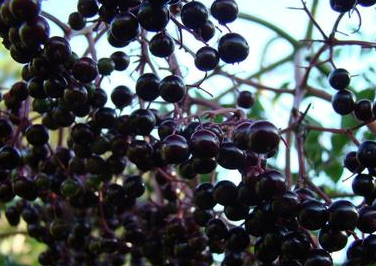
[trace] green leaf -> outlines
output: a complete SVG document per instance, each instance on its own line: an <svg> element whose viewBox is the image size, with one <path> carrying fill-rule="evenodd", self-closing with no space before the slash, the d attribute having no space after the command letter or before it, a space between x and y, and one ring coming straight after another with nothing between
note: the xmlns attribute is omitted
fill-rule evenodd
<svg viewBox="0 0 376 266"><path fill-rule="evenodd" d="M322 125L319 121L315 119L310 116L307 116L304 120L306 124L313 126L316 126L321 127Z"/></svg>
<svg viewBox="0 0 376 266"><path fill-rule="evenodd" d="M314 131L312 131L308 133L308 134L305 141L304 146L308 163L312 166L313 169L317 169L321 167L320 166L322 162L322 158L323 148L320 144L319 140L320 134L321 136L320 132Z"/></svg>
<svg viewBox="0 0 376 266"><path fill-rule="evenodd" d="M375 96L375 89L373 88L367 88L369 89L365 89L359 92L355 92L355 94L358 100L359 99L368 99L372 101L374 100Z"/></svg>
<svg viewBox="0 0 376 266"><path fill-rule="evenodd" d="M331 136L332 150L335 154L341 154L343 150L343 149L348 142L349 144L350 139L344 134L334 134Z"/></svg>
<svg viewBox="0 0 376 266"><path fill-rule="evenodd" d="M256 97L255 102L247 116L249 118L262 118L264 115L264 108L258 98L259 97Z"/></svg>
<svg viewBox="0 0 376 266"><path fill-rule="evenodd" d="M376 136L371 132L368 130L364 132L363 135L362 139L367 140L376 140Z"/></svg>
<svg viewBox="0 0 376 266"><path fill-rule="evenodd" d="M340 179L342 175L343 171L343 167L341 163L340 163L336 160L331 160L329 165L324 169L324 171L331 179L334 183L337 183Z"/></svg>
<svg viewBox="0 0 376 266"><path fill-rule="evenodd" d="M200 177L200 182L202 183L206 182L210 182L211 176L210 174L201 174Z"/></svg>
<svg viewBox="0 0 376 266"><path fill-rule="evenodd" d="M355 126L358 125L359 122L350 114L349 115L343 116L342 115L341 126L343 128L350 128Z"/></svg>
<svg viewBox="0 0 376 266"><path fill-rule="evenodd" d="M282 95L284 93L276 93L273 98L272 103L275 104ZM285 81L287 82L282 83L279 87L284 89L288 89L290 84L290 81Z"/></svg>
<svg viewBox="0 0 376 266"><path fill-rule="evenodd" d="M217 123L222 123L224 119L224 117L222 116L217 116L214 118L214 122Z"/></svg>

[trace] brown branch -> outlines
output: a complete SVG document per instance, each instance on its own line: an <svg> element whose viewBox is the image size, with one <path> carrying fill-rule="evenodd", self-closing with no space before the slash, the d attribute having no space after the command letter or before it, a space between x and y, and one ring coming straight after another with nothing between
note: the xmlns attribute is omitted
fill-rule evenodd
<svg viewBox="0 0 376 266"><path fill-rule="evenodd" d="M255 89L271 91L277 93L283 93L294 94L294 90L292 89L275 88L263 85L259 83L253 81L249 79L243 79L219 69L217 72L220 75L227 77L236 82L239 83L251 86L257 88Z"/></svg>

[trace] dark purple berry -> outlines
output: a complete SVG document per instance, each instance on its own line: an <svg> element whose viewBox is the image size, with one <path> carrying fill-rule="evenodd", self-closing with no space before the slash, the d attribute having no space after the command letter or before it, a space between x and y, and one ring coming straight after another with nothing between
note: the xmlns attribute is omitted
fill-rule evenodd
<svg viewBox="0 0 376 266"><path fill-rule="evenodd" d="M249 52L249 47L247 42L246 39L239 34L235 33L227 33L220 38L218 45L218 49L219 57L225 62L231 64L238 63L245 60L248 56Z"/></svg>

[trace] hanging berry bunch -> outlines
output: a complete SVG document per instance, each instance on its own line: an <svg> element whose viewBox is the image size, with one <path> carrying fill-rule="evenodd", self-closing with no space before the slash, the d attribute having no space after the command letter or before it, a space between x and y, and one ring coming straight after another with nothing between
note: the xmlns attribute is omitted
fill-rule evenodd
<svg viewBox="0 0 376 266"><path fill-rule="evenodd" d="M230 0L199 1L167 0L78 0L74 11L64 20L42 10L45 3L40 0L0 0L0 34L2 42L13 60L22 65L22 75L1 95L0 124L0 202L5 205L4 216L11 226L19 226L22 219L26 224L27 235L46 245L38 259L41 266L106 265L207 266L215 264L226 266L270 265L289 266L333 266L332 252L341 251L350 243L343 266L368 265L376 262L376 171L376 142L371 139L358 140L353 132L366 126L375 135L376 108L370 99L363 98L356 101L350 82L353 77L346 69L336 67L333 56L333 46L358 45L364 48L375 48L373 43L359 40L349 41L336 39L337 28L346 12L359 12L358 7L370 7L376 3L372 0L355 1L331 0L328 4L338 16L334 29L328 36L316 22L313 14L303 1L299 2L310 19L310 26L322 34L321 46L308 60L308 67L303 68L295 61L300 50L307 47L268 22L239 12L240 1ZM309 159L305 144L309 131L329 132L347 136L357 147L343 156L343 165L351 172L353 195L365 198L360 206L350 199L334 199L314 183L307 168ZM269 27L294 46L294 53L284 61L263 69L249 78L229 72L232 67L248 68L250 45L242 33L230 29L239 17ZM334 111L341 116L353 115L360 123L350 128L326 128L311 124L308 118L310 107L300 113L302 101L308 96L314 96L331 102ZM277 124L258 114L256 110L262 106L262 91L288 94L294 97L290 118ZM253 77L258 77L289 60L294 62L296 74L295 88L274 88L254 81ZM234 86L215 97L204 86L207 80L216 75L232 80ZM308 84L313 68L323 72L328 83L336 92L333 96ZM179 53L190 56L191 69L205 77L192 84L188 82ZM116 72L133 81L109 87L105 84ZM77 36L87 39L87 47L79 54L71 41ZM104 41L111 51L106 57L98 57L99 41ZM294 174L291 169L291 150L295 147L298 169ZM219 173L237 173L242 177L239 183L231 176L219 178ZM281 156L281 149L285 150L284 167L277 166L275 158ZM50 36L52 24L63 32L60 36ZM226 106L222 102L233 91L233 102ZM329 50L329 59L321 63L321 55ZM240 89L240 85L250 85L254 90ZM214 260L216 254L222 254L221 261ZM320 67L327 63L332 71Z"/></svg>

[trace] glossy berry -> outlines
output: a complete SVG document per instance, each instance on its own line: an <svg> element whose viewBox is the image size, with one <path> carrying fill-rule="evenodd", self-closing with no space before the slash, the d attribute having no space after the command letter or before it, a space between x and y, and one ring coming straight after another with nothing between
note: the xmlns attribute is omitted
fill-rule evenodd
<svg viewBox="0 0 376 266"><path fill-rule="evenodd" d="M277 149L280 141L280 136L277 128L271 123L263 120L255 121L249 128L248 135L248 148L252 151L256 153L260 153L265 154Z"/></svg>
<svg viewBox="0 0 376 266"><path fill-rule="evenodd" d="M243 250L248 246L250 242L250 238L248 234L246 232L244 228L240 227L234 227L230 229L229 229L228 233L227 244L227 249L228 249L235 252L239 252Z"/></svg>
<svg viewBox="0 0 376 266"><path fill-rule="evenodd" d="M366 257L369 261L375 261L376 259L376 236L374 235L370 235L363 239L363 247L364 253Z"/></svg>
<svg viewBox="0 0 376 266"><path fill-rule="evenodd" d="M196 177L198 172L194 171L192 164L190 160L187 161L179 165L179 173L182 178L187 179L192 179Z"/></svg>
<svg viewBox="0 0 376 266"><path fill-rule="evenodd" d="M356 118L361 121L368 121L372 119L373 117L373 113L372 108L373 110L373 105L371 101L367 99L363 99L355 103L354 110L355 111L353 111Z"/></svg>
<svg viewBox="0 0 376 266"><path fill-rule="evenodd" d="M169 21L170 17L169 11L168 10L166 6L162 6L158 7L153 6L148 3L144 3L140 6L137 17L140 24L145 30L153 32L158 32L163 30L167 25Z"/></svg>
<svg viewBox="0 0 376 266"><path fill-rule="evenodd" d="M196 187L194 191L193 203L199 208L204 210L211 209L216 205L216 201L214 199L213 194L213 190L214 188L212 184L203 182Z"/></svg>
<svg viewBox="0 0 376 266"><path fill-rule="evenodd" d="M363 254L363 240L361 239L357 239L359 240L354 240L349 246L346 252L346 255L347 259L358 259L362 258Z"/></svg>
<svg viewBox="0 0 376 266"><path fill-rule="evenodd" d="M206 42L213 38L215 34L215 29L216 31L214 24L209 19L208 21L196 30L196 31L201 38Z"/></svg>
<svg viewBox="0 0 376 266"><path fill-rule="evenodd" d="M273 247L273 245L266 243L264 242L266 242L262 236L261 238L257 239L257 240L254 247L255 251L255 256L256 254L257 259L265 264L269 264L273 261L277 259L280 247L276 248Z"/></svg>
<svg viewBox="0 0 376 266"><path fill-rule="evenodd" d="M354 97L352 92L348 90L341 90L336 93L332 98L331 103L332 101L332 106L335 112L341 115L345 115L349 114L354 111L355 106Z"/></svg>
<svg viewBox="0 0 376 266"><path fill-rule="evenodd" d="M79 0L77 4L77 9L84 17L89 18L95 16L98 12L98 6L96 2L96 0Z"/></svg>
<svg viewBox="0 0 376 266"><path fill-rule="evenodd" d="M116 115L115 111L111 108L107 107L102 107L97 110L94 116L95 122L95 124L101 128L110 128L114 126L116 120L115 119Z"/></svg>
<svg viewBox="0 0 376 266"><path fill-rule="evenodd" d="M172 134L164 138L161 151L162 157L168 164L177 164L185 162L188 158L190 154L189 149L188 143L184 137L176 134Z"/></svg>
<svg viewBox="0 0 376 266"><path fill-rule="evenodd" d="M329 252L339 251L345 247L348 239L347 234L345 231L338 231L331 228L327 226L326 226L320 230L319 235L319 242L322 248Z"/></svg>
<svg viewBox="0 0 376 266"><path fill-rule="evenodd" d="M227 169L240 169L246 162L246 156L244 152L237 147L235 145L233 142L227 141L229 142L222 142L216 159L218 164L223 167Z"/></svg>
<svg viewBox="0 0 376 266"><path fill-rule="evenodd" d="M73 110L76 106L76 108L81 106L87 101L88 97L88 93L86 87L73 86L72 87L66 88L64 91L63 99L64 99L65 106L62 106L62 109L68 109Z"/></svg>
<svg viewBox="0 0 376 266"><path fill-rule="evenodd" d="M152 156L153 150L152 146L148 143L144 141L140 140L136 140L132 141L127 150L127 154L126 154L129 160L130 161L136 164L140 164L140 163L144 162L144 159Z"/></svg>
<svg viewBox="0 0 376 266"><path fill-rule="evenodd" d="M300 203L298 197L296 193L292 191L286 190L284 193L279 196L274 197L271 203L271 210L276 216L288 218L296 215L300 207Z"/></svg>
<svg viewBox="0 0 376 266"><path fill-rule="evenodd" d="M290 232L283 237L281 251L284 257L285 255L286 259L302 259L306 257L310 249L310 243L307 237L304 233L296 232Z"/></svg>
<svg viewBox="0 0 376 266"><path fill-rule="evenodd" d="M368 7L372 6L376 4L376 0L358 0L357 3L362 6L367 7Z"/></svg>
<svg viewBox="0 0 376 266"><path fill-rule="evenodd" d="M100 75L107 76L111 74L115 69L115 64L112 60L111 58L100 58L97 63L98 67L98 71Z"/></svg>
<svg viewBox="0 0 376 266"><path fill-rule="evenodd" d="M98 70L97 65L91 58L85 57L84 57L75 62L72 69L72 73L74 77L75 78L80 81L84 83L87 83L93 81L98 75Z"/></svg>
<svg viewBox="0 0 376 266"><path fill-rule="evenodd" d="M84 123L77 123L72 127L71 134L72 139L75 143L83 145L86 145L92 142L94 138L94 135L89 125Z"/></svg>
<svg viewBox="0 0 376 266"><path fill-rule="evenodd" d="M153 112L147 109L139 109L134 111L130 114L129 119L130 126L132 130L135 135L140 135L145 136L149 135L151 131L152 131L156 124L156 120L154 115Z"/></svg>
<svg viewBox="0 0 376 266"><path fill-rule="evenodd" d="M196 54L194 61L195 65L199 70L204 71L208 71L212 70L216 68L219 62L219 58L218 53L215 49L209 46L204 46L197 51Z"/></svg>
<svg viewBox="0 0 376 266"><path fill-rule="evenodd" d="M219 240L223 239L227 237L228 231L227 227L224 222L220 219L218 219L214 218L209 221L205 228L205 232L209 239L218 240Z"/></svg>
<svg viewBox="0 0 376 266"><path fill-rule="evenodd" d="M195 2L190 2L184 5L181 11L181 17L183 24L187 27L191 29L197 29L206 23L208 19L208 12L205 6L200 2L193 1Z"/></svg>
<svg viewBox="0 0 376 266"><path fill-rule="evenodd" d="M298 215L299 223L305 228L309 230L317 230L321 228L327 223L328 217L328 212L327 208L323 204L316 200L308 200L304 202L303 202L301 206L301 208Z"/></svg>
<svg viewBox="0 0 376 266"><path fill-rule="evenodd" d="M358 195L366 197L369 197L375 194L376 188L375 183L372 176L371 175L363 174L359 174L354 177L354 178L352 182L352 189L355 194Z"/></svg>
<svg viewBox="0 0 376 266"><path fill-rule="evenodd" d="M34 180L27 177L22 176L18 176L13 182L12 187L13 185L13 190L16 195L22 198L27 200L32 201L36 199L38 195L38 191Z"/></svg>
<svg viewBox="0 0 376 266"><path fill-rule="evenodd" d="M238 96L237 99L237 105L242 108L248 109L252 107L254 103L255 100L252 93L248 91L241 91Z"/></svg>
<svg viewBox="0 0 376 266"><path fill-rule="evenodd" d="M72 29L76 31L82 30L85 26L86 25L86 21L84 17L83 17L81 13L77 12L74 12L70 14L68 19L68 23L71 28Z"/></svg>
<svg viewBox="0 0 376 266"><path fill-rule="evenodd" d="M358 148L357 154L357 158L360 163L361 164L366 167L370 167L371 168L376 167L376 142L367 140L363 142L362 142L360 146Z"/></svg>
<svg viewBox="0 0 376 266"><path fill-rule="evenodd" d="M45 45L43 50L45 56L48 60L48 61L56 63L62 63L68 60L68 59L71 54L71 48L69 42L64 38L56 36L52 37L51 37Z"/></svg>
<svg viewBox="0 0 376 266"><path fill-rule="evenodd" d="M114 89L111 93L111 100L118 109L122 109L127 106L129 106L132 102L133 94L129 88L123 85L121 85L114 88Z"/></svg>
<svg viewBox="0 0 376 266"><path fill-rule="evenodd" d="M271 212L270 205L268 204L259 204L251 211L245 219L245 228L250 235L255 236L261 236L267 232L273 227L275 222L275 218Z"/></svg>
<svg viewBox="0 0 376 266"><path fill-rule="evenodd" d="M122 174L126 166L126 161L122 158L115 155L111 155L111 156L107 158L106 163L108 165L110 172L116 175L121 174Z"/></svg>
<svg viewBox="0 0 376 266"><path fill-rule="evenodd" d="M246 150L248 147L248 133L249 129L252 124L252 121L248 121L244 122L235 127L232 133L232 139L235 145L239 148L243 150Z"/></svg>
<svg viewBox="0 0 376 266"><path fill-rule="evenodd" d="M326 251L322 249L313 249L311 250L310 250L305 261L304 266L333 266L333 261L331 255Z"/></svg>
<svg viewBox="0 0 376 266"><path fill-rule="evenodd" d="M218 204L220 204L224 206L230 205L235 202L238 193L236 185L230 181L224 180L217 183L214 188L213 194L214 198Z"/></svg>
<svg viewBox="0 0 376 266"><path fill-rule="evenodd" d="M44 18L40 16L37 16L32 19L23 23L20 27L19 30L20 39L22 43L28 46L35 47L41 44L42 44L46 43L49 37L50 32L50 28L48 22Z"/></svg>
<svg viewBox="0 0 376 266"><path fill-rule="evenodd" d="M27 87L27 83L25 82L18 82L14 83L9 91L12 96L18 101L22 101L26 100L26 99L28 95Z"/></svg>
<svg viewBox="0 0 376 266"><path fill-rule="evenodd" d="M269 170L271 171L266 171L259 176L259 180L256 184L256 192L258 196L264 199L270 199L270 198L282 195L286 190L285 179L279 171L273 170Z"/></svg>
<svg viewBox="0 0 376 266"><path fill-rule="evenodd" d="M171 36L170 36L166 33L162 32L164 33L159 33L153 36L149 43L149 49L152 55L156 56L157 57L161 57L161 58L170 56L174 51L175 47L174 41Z"/></svg>
<svg viewBox="0 0 376 266"><path fill-rule="evenodd" d="M358 222L357 227L361 232L366 233L373 234L376 230L376 208L371 206L363 206L359 211L359 218Z"/></svg>
<svg viewBox="0 0 376 266"><path fill-rule="evenodd" d="M163 121L162 121L158 128L158 135L161 141L162 140L163 140L168 136L175 133L178 129L178 126L176 122L175 122L171 119L167 119Z"/></svg>
<svg viewBox="0 0 376 266"><path fill-rule="evenodd" d="M342 68L337 68L339 69L335 69L329 74L329 78L328 78L330 86L333 88L337 90L342 90L346 89L347 86L349 86L351 78L350 74L347 70ZM345 2L347 1L342 1Z"/></svg>
<svg viewBox="0 0 376 266"><path fill-rule="evenodd" d="M75 196L79 193L82 188L81 185L78 180L70 178L68 178L61 184L60 189L60 193L65 197L71 197Z"/></svg>
<svg viewBox="0 0 376 266"><path fill-rule="evenodd" d="M117 15L112 21L110 27L110 32L113 37L117 40L121 42L127 42L131 41L138 36L139 32L140 32L139 23L137 19L133 14L129 13L125 13L123 14Z"/></svg>
<svg viewBox="0 0 376 266"><path fill-rule="evenodd" d="M21 155L18 149L14 147L10 146L3 146L0 150L0 167L4 169L8 169L10 170L16 168L21 162Z"/></svg>
<svg viewBox="0 0 376 266"><path fill-rule="evenodd" d="M159 91L160 95L166 102L173 103L179 102L184 98L187 89L185 84L183 80L178 76L174 75L170 75L161 80L160 84L159 85Z"/></svg>
<svg viewBox="0 0 376 266"><path fill-rule="evenodd" d="M138 79L136 83L136 92L137 96L146 101L152 101L156 99L159 95L159 85L160 81L158 77L152 73L146 73L141 75Z"/></svg>
<svg viewBox="0 0 376 266"><path fill-rule="evenodd" d="M358 217L358 213L355 206L350 202L346 200L339 200L334 202L330 205L328 209L329 213L329 224L331 228L338 230L353 230L355 227L357 223Z"/></svg>
<svg viewBox="0 0 376 266"><path fill-rule="evenodd" d="M234 33L227 33L220 38L218 45L218 51L220 59L227 63L231 64L238 63L245 60L248 56L249 52L249 47L247 42L244 37L243 38L240 34Z"/></svg>
<svg viewBox="0 0 376 266"><path fill-rule="evenodd" d="M112 47L121 48L125 47L129 45L131 41L127 41L126 39L118 39L110 32L108 32L107 35L107 40L108 42Z"/></svg>
<svg viewBox="0 0 376 266"><path fill-rule="evenodd" d="M9 5L10 11L14 17L24 20L28 20L33 18L37 16L40 12L41 8L41 1L39 0L10 0Z"/></svg>
<svg viewBox="0 0 376 266"><path fill-rule="evenodd" d="M199 174L208 174L212 172L216 169L217 165L215 159L211 158L193 158L192 161L192 167L195 172Z"/></svg>
<svg viewBox="0 0 376 266"><path fill-rule="evenodd" d="M357 158L357 153L356 151L352 151L352 152L347 153L344 160L344 165L349 171L353 173L356 172L361 172L364 168L364 166L362 166Z"/></svg>
<svg viewBox="0 0 376 266"><path fill-rule="evenodd" d="M121 51L117 51L113 53L112 53L110 57L111 59L114 63L114 69L118 71L123 71L127 69L130 63L130 59L128 55Z"/></svg>
<svg viewBox="0 0 376 266"><path fill-rule="evenodd" d="M133 198L137 198L143 195L145 191L145 186L141 177L142 176L134 175L129 175L125 180L123 186L126 194L129 196Z"/></svg>
<svg viewBox="0 0 376 266"><path fill-rule="evenodd" d="M333 10L337 12L342 13L350 11L355 5L356 4L356 0L330 0L330 5Z"/></svg>
<svg viewBox="0 0 376 266"><path fill-rule="evenodd" d="M238 13L239 12L237 3L233 0L217 0L213 2L213 3L210 10L212 15L215 19L217 19L220 24L225 24L230 23L236 20Z"/></svg>
<svg viewBox="0 0 376 266"><path fill-rule="evenodd" d="M6 208L5 212L5 216L8 222L11 226L17 226L19 224L20 220L20 213L15 206L11 206L7 208Z"/></svg>
<svg viewBox="0 0 376 266"><path fill-rule="evenodd" d="M43 125L39 124L36 124L32 125L27 128L25 133L26 139L30 145L40 146L43 145L47 143L49 139L49 135L47 130Z"/></svg>
<svg viewBox="0 0 376 266"><path fill-rule="evenodd" d="M247 217L250 208L247 206L238 201L237 201L233 203L233 204L225 206L224 211L224 213L227 219L231 221L239 221L243 220Z"/></svg>
<svg viewBox="0 0 376 266"><path fill-rule="evenodd" d="M214 157L218 154L219 150L219 142L218 138L214 133L210 131L205 129L201 129L192 134L190 141L190 146L192 153L193 156L199 158L209 158Z"/></svg>
<svg viewBox="0 0 376 266"><path fill-rule="evenodd" d="M9 120L8 120L4 118L0 118L0 139L3 138L7 138L11 136L13 131L13 129L12 125Z"/></svg>

